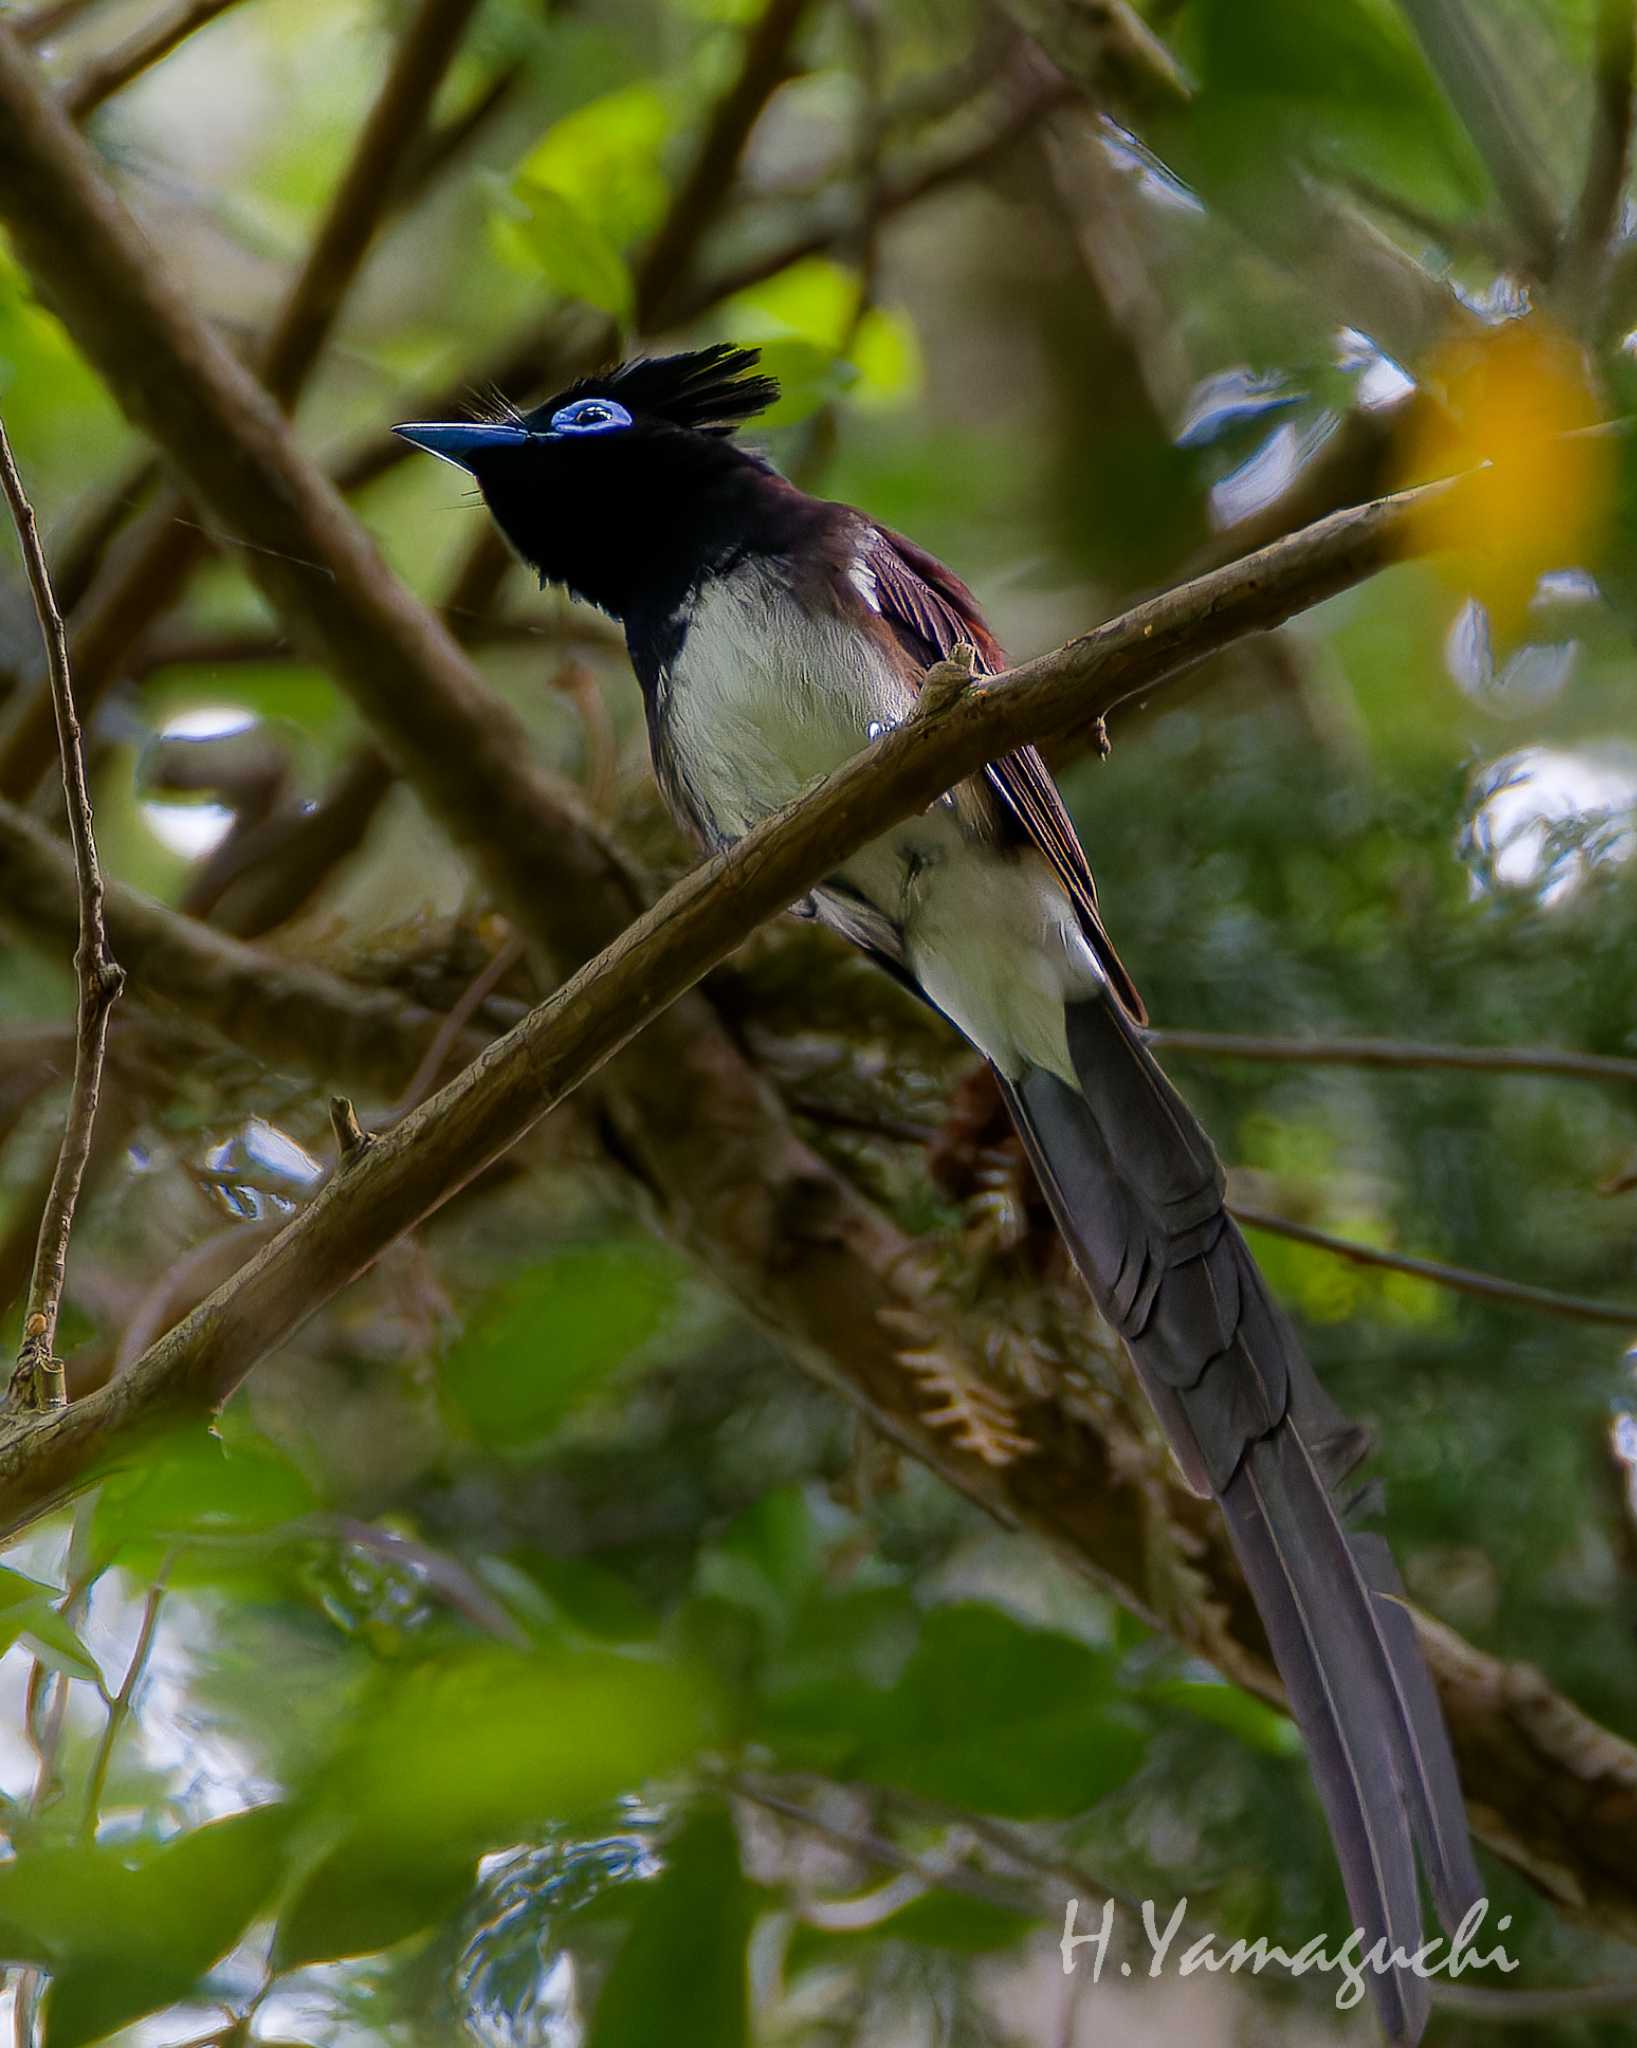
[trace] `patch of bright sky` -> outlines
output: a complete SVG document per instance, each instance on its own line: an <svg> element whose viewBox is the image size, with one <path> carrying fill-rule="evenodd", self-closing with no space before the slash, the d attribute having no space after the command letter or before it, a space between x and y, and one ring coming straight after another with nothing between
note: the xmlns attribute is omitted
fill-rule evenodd
<svg viewBox="0 0 1637 2048"><path fill-rule="evenodd" d="M1529 641L1511 653L1498 669L1494 664L1489 615L1479 602L1469 598L1458 611L1445 637L1444 658L1447 672L1465 693L1491 710L1516 712L1537 711L1557 697L1569 681L1578 662L1582 646L1576 639ZM1580 594L1569 585L1576 579L1574 571L1544 580L1536 596L1570 602ZM1549 581L1560 587L1549 591L1546 586Z"/></svg>
<svg viewBox="0 0 1637 2048"><path fill-rule="evenodd" d="M1532 747L1493 763L1485 775L1502 783L1481 805L1471 829L1491 851L1493 873L1505 884L1522 888L1541 883L1541 903L1561 902L1580 885L1593 862L1577 851L1553 863L1551 853L1552 828L1577 819L1610 821L1611 833L1599 856L1603 860L1627 860L1637 848L1631 822L1637 807L1637 758L1622 751L1603 754Z"/></svg>
<svg viewBox="0 0 1637 2048"><path fill-rule="evenodd" d="M225 839L234 821L230 809L211 802L147 800L140 807L145 824L169 850L193 859L213 851ZM224 737L251 729L258 720L242 706L195 706L175 714L160 727L157 738L199 739Z"/></svg>

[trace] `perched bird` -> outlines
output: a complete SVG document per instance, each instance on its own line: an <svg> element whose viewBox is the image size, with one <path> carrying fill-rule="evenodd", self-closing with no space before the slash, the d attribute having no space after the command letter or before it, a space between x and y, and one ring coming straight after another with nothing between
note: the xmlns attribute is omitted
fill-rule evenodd
<svg viewBox="0 0 1637 2048"><path fill-rule="evenodd" d="M941 1011L991 1063L1055 1217L1097 1306L1122 1339L1189 1483L1218 1500L1308 1749L1358 1929L1412 1953L1422 1940L1417 1851L1444 1923L1452 1929L1480 1896L1450 1746L1391 1559L1380 1537L1345 1530L1334 1496L1365 1447L1324 1393L1224 1205L1224 1175L1207 1136L1145 1048L1143 1004L1105 929L1088 860L1040 754L1026 746L869 843L814 893L817 913ZM621 621L644 697L654 768L672 809L711 849L726 845L907 716L928 667L965 642L989 672L1006 664L967 587L925 551L856 510L803 494L733 434L778 396L753 350L720 347L624 364L498 422L403 424L398 434L470 473L511 545L538 574ZM1391 1966L1371 1978L1383 2024L1394 2041L1418 2039L1429 2001L1420 1975Z"/></svg>

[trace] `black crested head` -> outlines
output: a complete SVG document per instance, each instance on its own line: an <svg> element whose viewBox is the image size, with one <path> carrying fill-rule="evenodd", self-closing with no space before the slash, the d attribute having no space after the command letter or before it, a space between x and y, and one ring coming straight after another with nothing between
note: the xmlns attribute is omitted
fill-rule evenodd
<svg viewBox="0 0 1637 2048"><path fill-rule="evenodd" d="M628 362L579 380L525 415L509 409L487 422L412 424L395 431L471 473L505 536L545 582L556 582L620 618L675 608L706 571L756 544L767 494L788 492L764 458L732 441L737 428L776 402L780 389L773 378L755 373L760 351L721 344L701 350Z"/></svg>
<svg viewBox="0 0 1637 2048"><path fill-rule="evenodd" d="M639 358L578 381L527 416L528 424L546 427L555 413L576 400L604 398L618 402L631 414L633 422L655 427L664 425L718 437L730 436L740 425L771 407L780 396L778 383L770 376L753 374L760 360L760 349L717 344L707 348L660 357Z"/></svg>

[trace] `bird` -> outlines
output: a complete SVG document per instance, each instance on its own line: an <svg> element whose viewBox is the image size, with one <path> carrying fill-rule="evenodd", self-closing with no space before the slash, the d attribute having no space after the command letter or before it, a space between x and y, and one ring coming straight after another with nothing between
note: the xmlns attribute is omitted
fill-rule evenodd
<svg viewBox="0 0 1637 2048"><path fill-rule="evenodd" d="M808 909L933 1006L989 1063L1058 1228L1097 1308L1121 1340L1188 1484L1217 1501L1305 1743L1386 2037L1418 2041L1430 2007L1425 1973L1406 1964L1423 1939L1419 1870L1451 1935L1481 1898L1451 1744L1389 1549L1380 1534L1356 1526L1362 1495L1348 1493L1368 1441L1328 1397L1226 1207L1224 1174L1208 1136L1147 1047L1143 1000L1108 935L1088 858L1041 754L1025 745L871 841L814 890ZM861 511L802 492L739 433L780 396L756 349L724 344L632 360L582 379L528 411L504 403L493 418L403 423L394 432L470 476L508 543L535 574L619 622L641 688L654 771L671 811L708 851L724 848L912 714L927 669L967 648L979 674L1000 674L1007 661L968 587L931 554Z"/></svg>

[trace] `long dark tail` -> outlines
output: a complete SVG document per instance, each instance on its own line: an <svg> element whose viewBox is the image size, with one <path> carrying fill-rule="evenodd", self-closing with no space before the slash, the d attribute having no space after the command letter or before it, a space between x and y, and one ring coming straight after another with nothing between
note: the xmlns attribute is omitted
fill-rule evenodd
<svg viewBox="0 0 1637 2048"><path fill-rule="evenodd" d="M1307 1748L1355 1919L1366 1940L1413 1953L1422 1940L1417 1851L1442 1921L1451 1932L1481 1893L1448 1737L1390 1554L1380 1537L1344 1531L1333 1495L1366 1447L1324 1392L1223 1204L1223 1173L1208 1139L1123 1014L1101 999L1070 1006L1067 1037L1079 1090L1040 1069L1002 1087L1058 1223L1097 1305L1123 1339L1190 1484L1218 1499ZM1382 2023L1392 2041L1418 2041L1428 2012L1426 1981L1399 1969L1370 1978Z"/></svg>

